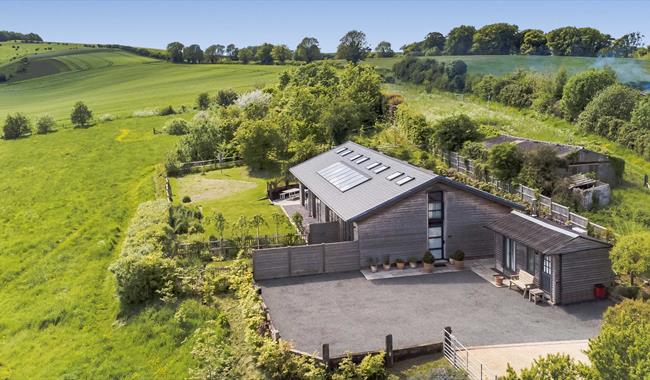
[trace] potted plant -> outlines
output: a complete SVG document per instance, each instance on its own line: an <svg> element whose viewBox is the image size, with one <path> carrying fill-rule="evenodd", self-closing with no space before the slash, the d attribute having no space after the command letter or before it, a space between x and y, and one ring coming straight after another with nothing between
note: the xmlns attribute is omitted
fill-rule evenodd
<svg viewBox="0 0 650 380"><path fill-rule="evenodd" d="M403 259L399 258L395 260L396 265L398 269L403 270L405 266L405 261Z"/></svg>
<svg viewBox="0 0 650 380"><path fill-rule="evenodd" d="M374 257L370 257L366 260L368 260L368 264L370 268L372 273L376 273L378 269L377 261Z"/></svg>
<svg viewBox="0 0 650 380"><path fill-rule="evenodd" d="M495 282L495 284L500 287L504 285L503 284L504 276L500 275L496 275L494 276Z"/></svg>
<svg viewBox="0 0 650 380"><path fill-rule="evenodd" d="M454 266L458 269L463 268L464 266L464 253L462 250L458 250L454 253L453 257L454 261Z"/></svg>
<svg viewBox="0 0 650 380"><path fill-rule="evenodd" d="M389 255L385 255L383 258L383 269L386 271L390 270L391 265L390 262L390 257Z"/></svg>
<svg viewBox="0 0 650 380"><path fill-rule="evenodd" d="M422 260L423 262L424 271L428 273L432 273L433 271L434 256L428 251L424 254L424 255Z"/></svg>
<svg viewBox="0 0 650 380"><path fill-rule="evenodd" d="M454 265L455 259L454 261L453 254L450 258L449 256L448 262L449 260L449 264Z"/></svg>
<svg viewBox="0 0 650 380"><path fill-rule="evenodd" d="M417 258L412 256L408 258L408 260L410 268L414 268L413 269L417 267Z"/></svg>

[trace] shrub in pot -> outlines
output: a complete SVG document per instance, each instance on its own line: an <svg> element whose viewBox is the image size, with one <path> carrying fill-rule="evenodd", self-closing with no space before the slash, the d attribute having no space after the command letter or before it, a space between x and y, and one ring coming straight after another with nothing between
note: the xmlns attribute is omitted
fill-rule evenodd
<svg viewBox="0 0 650 380"><path fill-rule="evenodd" d="M395 260L395 262L398 269L403 270L405 266L405 263L403 259L399 258Z"/></svg>
<svg viewBox="0 0 650 380"><path fill-rule="evenodd" d="M432 254L428 251L424 254L422 261L423 261L423 263L424 271L429 273L433 272L433 268L434 258Z"/></svg>
<svg viewBox="0 0 650 380"><path fill-rule="evenodd" d="M463 251L461 250L457 250L452 257L453 257L454 261L454 266L457 268L463 268L464 266L464 257L465 255Z"/></svg>
<svg viewBox="0 0 650 380"><path fill-rule="evenodd" d="M369 257L367 260L370 268L373 273L377 272L378 268L377 264L378 264L376 259L373 257Z"/></svg>
<svg viewBox="0 0 650 380"><path fill-rule="evenodd" d="M417 258L412 256L408 258L409 266L412 268L416 268L417 266Z"/></svg>
<svg viewBox="0 0 650 380"><path fill-rule="evenodd" d="M389 255L385 255L383 258L383 269L385 270L389 270L391 265L390 264L390 257Z"/></svg>

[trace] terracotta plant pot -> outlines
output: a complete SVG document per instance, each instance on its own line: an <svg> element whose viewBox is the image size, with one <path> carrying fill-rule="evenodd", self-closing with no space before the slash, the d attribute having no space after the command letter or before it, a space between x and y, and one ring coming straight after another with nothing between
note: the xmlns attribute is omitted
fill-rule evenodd
<svg viewBox="0 0 650 380"><path fill-rule="evenodd" d="M403 270L405 266L405 263L403 262L397 262L396 265L398 269Z"/></svg>
<svg viewBox="0 0 650 380"><path fill-rule="evenodd" d="M504 278L503 276L495 276L495 282L497 286L503 286L503 282Z"/></svg>
<svg viewBox="0 0 650 380"><path fill-rule="evenodd" d="M410 268L414 268L413 269L417 268L417 263L415 262L409 262L409 264Z"/></svg>
<svg viewBox="0 0 650 380"><path fill-rule="evenodd" d="M454 260L454 267L458 269L460 269L464 267L464 261Z"/></svg>
<svg viewBox="0 0 650 380"><path fill-rule="evenodd" d="M433 263L423 263L423 267L425 272L428 273L432 273L434 268Z"/></svg>

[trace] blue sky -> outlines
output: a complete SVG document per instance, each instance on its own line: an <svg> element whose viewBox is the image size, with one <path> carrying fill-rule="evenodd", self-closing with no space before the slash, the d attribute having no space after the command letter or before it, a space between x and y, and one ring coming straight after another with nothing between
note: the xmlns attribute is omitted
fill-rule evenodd
<svg viewBox="0 0 650 380"><path fill-rule="evenodd" d="M111 43L164 48L168 42L177 40L186 44L198 43L204 48L213 43L235 43L238 47L266 42L284 43L293 49L304 36L314 36L319 40L324 51L334 51L340 37L350 29L364 30L372 47L382 40L390 41L395 49L405 43L420 40L430 31L448 32L452 27L462 24L478 26L495 22L515 23L521 28L537 28L547 31L556 27L568 25L595 27L616 37L637 30L647 36L646 43L650 43L650 2L642 1L372 1L88 1L0 1L0 29L39 33L45 40L73 42Z"/></svg>

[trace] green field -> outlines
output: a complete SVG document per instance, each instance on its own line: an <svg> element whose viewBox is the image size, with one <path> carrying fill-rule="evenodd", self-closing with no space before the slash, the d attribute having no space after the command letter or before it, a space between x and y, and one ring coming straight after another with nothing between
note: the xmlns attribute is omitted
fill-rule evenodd
<svg viewBox="0 0 650 380"><path fill-rule="evenodd" d="M622 82L641 81L650 81L650 60L646 59L618 58L567 57L555 56L533 56L519 55L501 56L497 55L481 56L443 56L427 57L443 62L447 62L458 59L463 60L468 66L468 74L479 74L504 75L519 69L526 69L543 73L554 73L561 68L566 69L568 73L572 74L592 68L601 68L606 65L611 66L616 72ZM380 58L368 59L368 63L384 69L392 69L393 64L402 58L400 57Z"/></svg>
<svg viewBox="0 0 650 380"><path fill-rule="evenodd" d="M625 233L647 228L650 199L650 189L642 188L643 174L650 174L650 163L639 156L631 150L597 135L584 135L575 125L560 119L544 116L530 110L520 110L492 102L488 103L469 96L464 96L438 91L428 94L420 87L409 85L390 85L386 90L404 95L407 103L426 116L428 120L433 121L453 114L464 113L484 124L491 125L496 132L554 142L580 145L623 158L626 162L624 186L613 189L613 201L610 207L591 213L583 213L595 222L614 229L617 233Z"/></svg>
<svg viewBox="0 0 650 380"><path fill-rule="evenodd" d="M234 223L241 215L250 218L257 214L261 215L268 224L259 229L261 235L273 235L277 232L271 215L276 212L284 215L282 210L278 207L270 204L266 196L266 182L269 177L266 173L253 173L246 167L236 167L227 169L207 172L203 174L193 174L178 178L172 178L172 187L177 201L181 200L183 196L190 196L193 204L200 206L207 218L213 217L215 212L221 212L229 223ZM206 235L218 235L212 223L206 223ZM294 230L286 223L278 228L280 234L287 233ZM231 236L231 230L227 229L224 233L226 237Z"/></svg>
<svg viewBox="0 0 650 380"><path fill-rule="evenodd" d="M119 116L130 116L135 110L168 106L193 105L198 93L205 91L215 94L218 89L231 88L241 91L265 84L276 80L278 75L286 67L280 66L242 65L202 65L174 64L145 58L120 51L106 52L102 51L91 54L70 55L56 59L82 67L97 67L92 69L66 72L23 81L0 84L0 121L4 119L9 112L23 112L30 116L36 116L43 113L50 113L58 119L66 119L75 102L82 100L98 115L109 113Z"/></svg>
<svg viewBox="0 0 650 380"><path fill-rule="evenodd" d="M74 43L42 42L38 43L26 43L18 41L5 41L0 43L0 65L10 61L25 57L37 55L70 50L85 49L84 44Z"/></svg>

